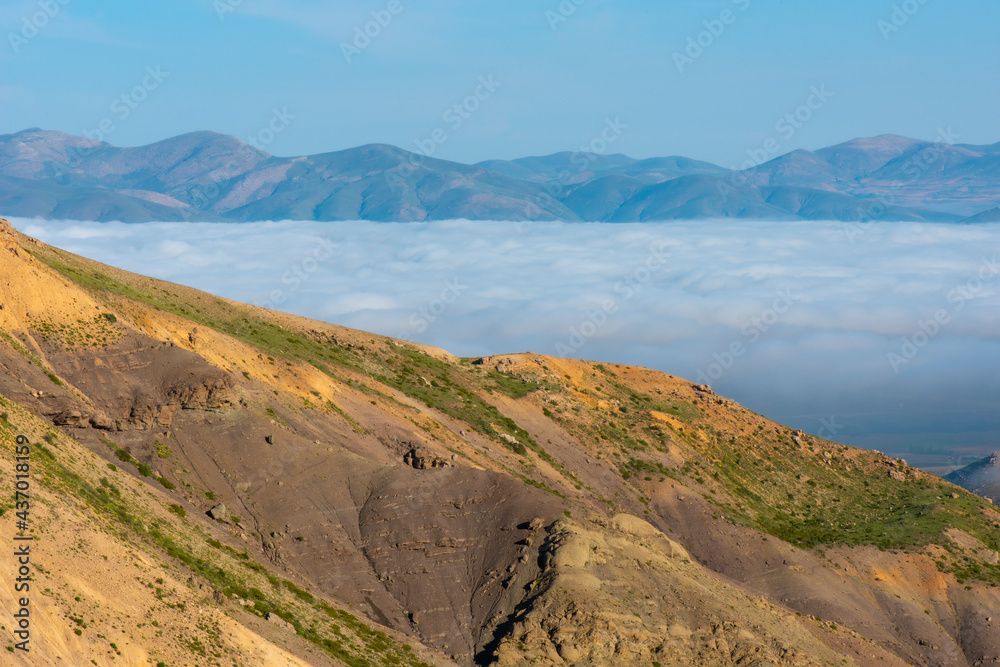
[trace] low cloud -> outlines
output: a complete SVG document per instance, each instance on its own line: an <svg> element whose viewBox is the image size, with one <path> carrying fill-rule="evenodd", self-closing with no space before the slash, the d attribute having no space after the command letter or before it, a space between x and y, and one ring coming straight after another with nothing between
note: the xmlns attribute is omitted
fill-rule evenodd
<svg viewBox="0 0 1000 667"><path fill-rule="evenodd" d="M857 224L709 221L639 224L492 223L457 221L435 223L303 222L228 224L155 223L135 225L15 220L17 228L50 244L106 263L244 301L349 326L439 346L465 356L526 351L643 365L711 385L752 409L808 431L850 443L897 452L932 453L926 465L943 465L1000 445L1000 225L969 226L896 223Z"/></svg>

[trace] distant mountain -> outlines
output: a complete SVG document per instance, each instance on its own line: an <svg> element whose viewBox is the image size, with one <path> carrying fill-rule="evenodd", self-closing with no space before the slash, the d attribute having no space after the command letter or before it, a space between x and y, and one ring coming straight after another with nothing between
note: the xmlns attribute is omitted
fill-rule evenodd
<svg viewBox="0 0 1000 667"><path fill-rule="evenodd" d="M569 152L510 160L493 160L471 165L426 157L391 146L374 144L320 155L279 158L226 135L199 131L141 147L123 148L85 138L35 128L0 137L0 210L12 216L145 222L159 220L251 221L267 219L413 221L465 218L477 220L544 220L632 222L700 218L763 218L781 220L885 220L986 222L993 219L987 211L1000 205L1000 147L936 144L891 135L851 141L814 152L797 150L745 171L733 171L705 162L678 156L637 160L624 155Z"/></svg>
<svg viewBox="0 0 1000 667"><path fill-rule="evenodd" d="M960 222L969 224L980 223L1000 222L1000 206L977 214L961 220Z"/></svg>
<svg viewBox="0 0 1000 667"><path fill-rule="evenodd" d="M992 501L1000 506L1000 451L994 453L980 460L947 475L945 479L963 488Z"/></svg>
<svg viewBox="0 0 1000 667"><path fill-rule="evenodd" d="M0 137L0 175L19 179L0 182L0 207L9 215L145 222L151 220L235 220L284 219L331 220L360 219L405 221L467 217L473 219L579 219L570 210L546 195L543 187L478 167L427 158L391 146L373 145L314 156L287 159L272 156L228 136L207 132L191 133L139 148L121 148L69 135L35 129Z"/></svg>
<svg viewBox="0 0 1000 667"><path fill-rule="evenodd" d="M603 155L575 152L562 152L547 156L522 158L510 161L494 160L479 163L478 166L494 170L518 179L546 183L554 181L563 184L577 184L610 175L632 177L647 183L656 183L686 175L705 174L727 174L728 170L713 164L682 157L653 158L644 160L637 160L621 154Z"/></svg>

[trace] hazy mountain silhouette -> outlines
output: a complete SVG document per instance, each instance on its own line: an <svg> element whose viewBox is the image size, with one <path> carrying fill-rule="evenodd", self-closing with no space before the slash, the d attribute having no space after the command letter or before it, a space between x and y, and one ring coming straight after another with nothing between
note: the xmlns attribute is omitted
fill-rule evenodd
<svg viewBox="0 0 1000 667"><path fill-rule="evenodd" d="M8 215L141 222L157 220L221 220L244 221L268 219L414 221L460 218L479 220L540 220L633 222L690 218L734 218L946 221L989 221L976 215L1000 206L1000 145L974 146L933 143L889 135L855 140L813 152L797 150L745 171L734 171L709 163L678 156L637 160L624 155L565 152L507 161L492 160L472 165L426 157L391 146L374 144L323 154L290 158L276 157L232 137L211 132L193 132L142 147L122 148L90 139L35 128L0 137L0 206Z"/></svg>

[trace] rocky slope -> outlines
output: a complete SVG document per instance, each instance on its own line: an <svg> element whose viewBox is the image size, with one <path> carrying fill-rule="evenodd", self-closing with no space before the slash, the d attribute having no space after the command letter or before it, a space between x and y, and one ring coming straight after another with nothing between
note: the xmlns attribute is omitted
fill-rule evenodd
<svg viewBox="0 0 1000 667"><path fill-rule="evenodd" d="M36 562L40 565L32 659L134 664L563 665L973 665L1000 661L1000 512L977 496L874 452L855 450L784 428L702 387L650 370L524 354L461 360L443 351L260 309L113 269L40 244L0 223L0 437L4 442L3 479L12 481L12 439L22 432L34 443ZM8 503L0 525L12 535L14 507ZM5 588L0 605L13 614L13 595ZM100 574L105 555L117 576ZM8 578L15 565L1 558Z"/></svg>

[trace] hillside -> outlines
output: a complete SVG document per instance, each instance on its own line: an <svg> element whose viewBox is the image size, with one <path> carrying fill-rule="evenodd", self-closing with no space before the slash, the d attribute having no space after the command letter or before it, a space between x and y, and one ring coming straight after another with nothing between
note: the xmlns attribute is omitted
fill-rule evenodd
<svg viewBox="0 0 1000 667"><path fill-rule="evenodd" d="M995 452L982 459L949 474L945 478L949 481L968 490L991 500L995 503L1000 503L1000 452Z"/></svg>
<svg viewBox="0 0 1000 667"><path fill-rule="evenodd" d="M0 221L0 429L4 484L12 482L14 437L23 432L33 444L33 561L37 569L31 661L14 651L15 664L95 664L522 665L989 665L1000 657L1000 511L979 497L881 454L848 448L776 424L703 387L655 371L524 353L477 359L249 306L91 262L26 238ZM12 540L15 509L8 500L0 525ZM13 591L6 585L0 599L5 615L14 613ZM9 582L15 562L0 558Z"/></svg>
<svg viewBox="0 0 1000 667"><path fill-rule="evenodd" d="M999 206L995 183L1000 170L1000 156L994 147L958 146L887 136L856 140L814 152L798 150L760 164L752 160L737 170L678 156L637 160L624 155L571 152L512 160L490 160L471 165L430 157L388 145L373 144L317 155L278 158L232 137L210 132L193 132L145 146L123 148L81 137L35 128L0 137L0 207L10 216L134 222L189 220L205 221L318 220L426 221L452 219L640 222L700 218L869 221L876 220L955 222Z"/></svg>

